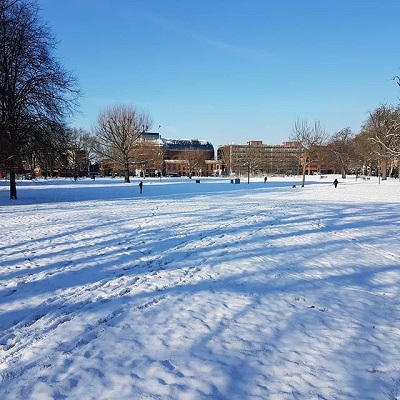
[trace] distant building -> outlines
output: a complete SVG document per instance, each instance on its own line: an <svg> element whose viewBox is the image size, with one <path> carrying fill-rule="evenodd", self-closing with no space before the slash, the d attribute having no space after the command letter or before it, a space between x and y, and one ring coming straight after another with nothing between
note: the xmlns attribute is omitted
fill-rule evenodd
<svg viewBox="0 0 400 400"><path fill-rule="evenodd" d="M214 164L214 147L209 141L194 139L163 139L165 155L165 173L168 175L191 176L207 176L213 174Z"/></svg>
<svg viewBox="0 0 400 400"><path fill-rule="evenodd" d="M215 160L214 146L208 141L195 139L170 139L162 138L159 133L147 132L143 134L135 147L133 156L132 173L141 176L159 176L163 175L178 176L211 176L218 167L218 163Z"/></svg>
<svg viewBox="0 0 400 400"><path fill-rule="evenodd" d="M217 152L217 160L223 163L223 170L230 175L240 175L250 173L253 175L274 174L286 174L284 175L298 174L300 169L301 153L301 147L299 143L295 142L285 142L280 145L269 145L265 144L261 141L250 141L245 144L231 144L220 146Z"/></svg>

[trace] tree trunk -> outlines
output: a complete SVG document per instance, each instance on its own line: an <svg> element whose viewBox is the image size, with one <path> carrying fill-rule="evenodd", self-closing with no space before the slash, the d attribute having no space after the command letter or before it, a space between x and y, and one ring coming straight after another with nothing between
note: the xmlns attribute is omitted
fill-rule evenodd
<svg viewBox="0 0 400 400"><path fill-rule="evenodd" d="M387 180L387 160L385 159L383 160L382 160L381 164L381 168L382 180Z"/></svg>
<svg viewBox="0 0 400 400"><path fill-rule="evenodd" d="M125 166L125 183L130 183L129 172L129 166L128 162Z"/></svg>
<svg viewBox="0 0 400 400"><path fill-rule="evenodd" d="M16 181L16 176L15 171L12 167L10 170L10 199L13 200L17 200L17 196Z"/></svg>
<svg viewBox="0 0 400 400"><path fill-rule="evenodd" d="M346 179L346 171L345 167L342 167L341 170L341 175L342 179Z"/></svg>
<svg viewBox="0 0 400 400"><path fill-rule="evenodd" d="M302 167L302 183L301 187L304 187L305 186L305 182L306 168L306 161L304 161Z"/></svg>

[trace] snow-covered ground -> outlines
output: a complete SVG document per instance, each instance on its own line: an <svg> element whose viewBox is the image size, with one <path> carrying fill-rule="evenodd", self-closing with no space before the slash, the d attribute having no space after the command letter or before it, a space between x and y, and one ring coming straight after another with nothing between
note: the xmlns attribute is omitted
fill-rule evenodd
<svg viewBox="0 0 400 400"><path fill-rule="evenodd" d="M400 399L400 203L400 183L394 180L378 183L377 178L340 180L337 190L332 185L333 178L308 177L306 188L300 188L300 178L271 178L265 183L252 179L250 183L231 184L229 179L180 179L144 180L143 194L139 195L138 180L126 185L120 179L27 181L18 182L18 201L9 201L8 182L0 182L0 394L1 400L56 399L220 399L227 400L260 399Z"/></svg>

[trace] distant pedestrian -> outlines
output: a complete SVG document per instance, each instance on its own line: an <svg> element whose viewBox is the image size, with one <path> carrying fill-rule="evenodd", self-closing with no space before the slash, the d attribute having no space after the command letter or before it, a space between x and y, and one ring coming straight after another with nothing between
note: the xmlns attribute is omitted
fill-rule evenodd
<svg viewBox="0 0 400 400"><path fill-rule="evenodd" d="M143 182L141 181L139 184L140 193L142 193L143 186Z"/></svg>
<svg viewBox="0 0 400 400"><path fill-rule="evenodd" d="M335 179L333 183L335 188L337 188L338 183L339 183L337 179Z"/></svg>
<svg viewBox="0 0 400 400"><path fill-rule="evenodd" d="M267 176L265 176L264 178L264 182L265 184L267 180Z"/></svg>

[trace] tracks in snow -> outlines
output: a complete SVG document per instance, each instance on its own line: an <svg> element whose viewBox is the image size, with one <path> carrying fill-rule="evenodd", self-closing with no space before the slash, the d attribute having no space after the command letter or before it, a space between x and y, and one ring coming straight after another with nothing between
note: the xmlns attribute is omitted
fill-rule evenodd
<svg viewBox="0 0 400 400"><path fill-rule="evenodd" d="M34 284L35 282L57 274L59 279L63 280L63 274L74 268L79 273L73 260L59 270L44 272L38 268L35 276L35 268L30 276L24 276L22 272L12 279L16 287L3 292L2 298L14 303L20 310L15 317L3 319L0 336L0 375L3 380L13 379L23 374L27 369L34 368L35 362L24 365L21 361L28 351L38 359L45 359L47 343L51 343L56 347L55 351L68 353L91 342L100 336L104 327L123 314L128 306L130 312L140 312L158 304L168 298L167 290L176 287L204 279L208 280L214 278L208 274L201 274L201 264L194 266L189 261L198 248L213 246L222 237L212 237L200 233L192 236L188 243L187 235L177 232L173 245L159 252L146 251L138 252L141 256L136 260L132 260L128 266L124 266L117 271L101 276L98 280L95 274L92 283L61 288L54 292L34 293L39 299L34 310L24 310L22 305L18 306L18 300L24 289L24 283ZM70 330L74 333L68 342L59 342L63 336L61 331ZM142 226L147 223L144 219ZM44 349L42 356L40 349ZM205 257L201 262L207 261Z"/></svg>

